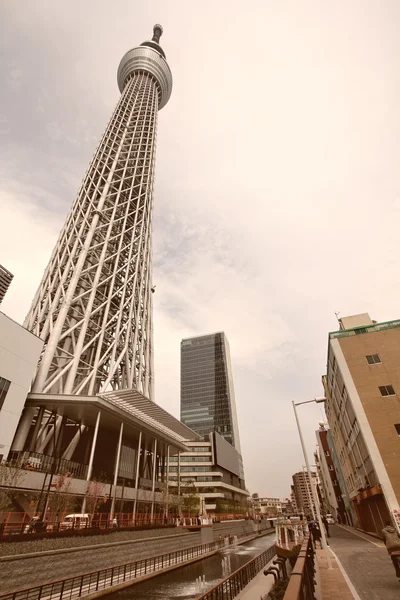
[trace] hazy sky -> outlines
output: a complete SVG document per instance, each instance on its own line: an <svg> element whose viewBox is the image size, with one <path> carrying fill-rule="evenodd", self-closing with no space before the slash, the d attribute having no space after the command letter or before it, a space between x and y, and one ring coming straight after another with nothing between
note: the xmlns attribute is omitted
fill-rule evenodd
<svg viewBox="0 0 400 600"><path fill-rule="evenodd" d="M0 90L0 262L16 275L1 309L19 322L23 320L93 152L118 99L116 69L125 51L151 37L153 23L160 22L165 29L161 41L175 80L171 99L159 115L155 200L154 243L156 402L179 417L179 354L181 338L224 329L230 342L246 477L250 491L273 496L288 496L291 477L303 464L291 403L323 395L320 378L325 371L328 331L337 329L335 310L343 316L367 311L379 322L399 317L400 119L400 2L396 0L336 0L214 1L55 0L9 2L0 0ZM321 411L316 405L302 406L300 414L311 454Z"/></svg>

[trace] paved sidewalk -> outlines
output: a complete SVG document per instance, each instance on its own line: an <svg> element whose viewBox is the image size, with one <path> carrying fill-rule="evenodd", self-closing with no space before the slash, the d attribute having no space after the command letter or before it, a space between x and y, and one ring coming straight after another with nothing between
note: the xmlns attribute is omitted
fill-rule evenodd
<svg viewBox="0 0 400 600"><path fill-rule="evenodd" d="M329 540L330 547L336 555L356 592L361 600L400 600L400 584L396 577L393 565L382 541L363 533L354 530L348 527L335 525L330 527L331 536ZM334 586L333 575L327 570L325 558L321 556L321 551L317 551L321 572L322 600L332 600L338 598L347 600L347 596L341 595L332 595L331 587ZM325 595L323 594L325 578ZM344 583L346 578L342 575ZM333 572L338 570L334 567Z"/></svg>
<svg viewBox="0 0 400 600"><path fill-rule="evenodd" d="M325 551L317 548L316 555L318 566L318 575L317 579L319 586L316 591L316 595L323 600L355 600L359 599L353 595L337 562L335 557L331 551L330 556L332 565L332 569L328 569L328 566Z"/></svg>

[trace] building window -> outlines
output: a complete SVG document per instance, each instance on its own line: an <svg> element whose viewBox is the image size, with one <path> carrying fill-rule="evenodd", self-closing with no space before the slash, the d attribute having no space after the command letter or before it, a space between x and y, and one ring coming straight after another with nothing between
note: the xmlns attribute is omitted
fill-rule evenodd
<svg viewBox="0 0 400 600"><path fill-rule="evenodd" d="M392 385L387 385L383 386L379 386L379 389L382 396L388 396L395 395L395 391Z"/></svg>
<svg viewBox="0 0 400 600"><path fill-rule="evenodd" d="M400 436L400 424L396 424L394 425L396 430L396 431L399 436Z"/></svg>
<svg viewBox="0 0 400 600"><path fill-rule="evenodd" d="M366 357L368 364L372 365L373 364L381 364L382 361L381 360L379 354L375 354L371 355L367 355Z"/></svg>
<svg viewBox="0 0 400 600"><path fill-rule="evenodd" d="M1 377L0 378L0 409L1 409L8 391L11 382L8 380Z"/></svg>

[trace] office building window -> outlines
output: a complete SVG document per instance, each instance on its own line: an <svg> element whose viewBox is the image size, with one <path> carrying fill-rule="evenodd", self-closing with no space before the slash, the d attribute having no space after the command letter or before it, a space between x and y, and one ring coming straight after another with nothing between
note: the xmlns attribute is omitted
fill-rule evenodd
<svg viewBox="0 0 400 600"><path fill-rule="evenodd" d="M381 364L382 361L381 360L379 354L375 354L371 355L367 355L366 357L368 364L372 365L373 364Z"/></svg>
<svg viewBox="0 0 400 600"><path fill-rule="evenodd" d="M399 436L400 436L400 424L396 424L394 425L396 430L396 431Z"/></svg>
<svg viewBox="0 0 400 600"><path fill-rule="evenodd" d="M392 385L387 385L383 386L379 386L379 389L382 396L386 396L395 395L395 391Z"/></svg>
<svg viewBox="0 0 400 600"><path fill-rule="evenodd" d="M0 377L0 409L1 409L8 391L11 382L8 380L4 378Z"/></svg>

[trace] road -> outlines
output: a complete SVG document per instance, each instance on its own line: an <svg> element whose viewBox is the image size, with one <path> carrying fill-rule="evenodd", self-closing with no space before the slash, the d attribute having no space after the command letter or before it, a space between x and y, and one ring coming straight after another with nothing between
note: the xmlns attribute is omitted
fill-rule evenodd
<svg viewBox="0 0 400 600"><path fill-rule="evenodd" d="M396 577L394 567L382 541L366 534L343 526L330 526L330 534L329 543L338 558L361 600L400 600L400 583Z"/></svg>

